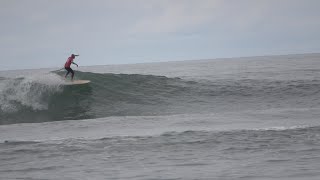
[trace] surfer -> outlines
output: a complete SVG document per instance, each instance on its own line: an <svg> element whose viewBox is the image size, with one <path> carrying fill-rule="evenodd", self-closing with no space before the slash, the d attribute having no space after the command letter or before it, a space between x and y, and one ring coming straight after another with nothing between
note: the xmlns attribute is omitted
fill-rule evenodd
<svg viewBox="0 0 320 180"><path fill-rule="evenodd" d="M78 55L76 55L72 54L67 60L65 64L65 68L67 71L66 76L65 74L65 78L67 77L70 72L72 74L71 79L72 81L74 76L74 71L72 70L70 66L72 65L70 64L75 64L78 68L78 65L72 61L74 60L76 56L80 56Z"/></svg>

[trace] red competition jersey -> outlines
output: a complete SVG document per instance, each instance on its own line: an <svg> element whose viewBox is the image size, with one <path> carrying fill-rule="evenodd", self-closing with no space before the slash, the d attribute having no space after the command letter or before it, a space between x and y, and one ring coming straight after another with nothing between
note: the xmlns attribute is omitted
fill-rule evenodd
<svg viewBox="0 0 320 180"><path fill-rule="evenodd" d="M73 63L74 57L69 57L66 62L65 64L65 68L70 68L72 61Z"/></svg>

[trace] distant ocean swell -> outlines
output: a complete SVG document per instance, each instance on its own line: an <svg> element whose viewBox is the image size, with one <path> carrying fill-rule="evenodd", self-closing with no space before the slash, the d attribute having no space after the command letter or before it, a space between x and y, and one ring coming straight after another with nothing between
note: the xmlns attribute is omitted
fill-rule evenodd
<svg viewBox="0 0 320 180"><path fill-rule="evenodd" d="M29 141L4 141L0 142L0 147L6 145L23 145L44 144L61 145L65 146L81 144L87 144L88 148L93 148L92 144L104 144L110 147L120 145L133 146L137 145L141 146L148 145L153 146L157 145L161 146L165 145L169 146L171 145L175 146L180 145L195 146L222 146L228 148L222 150L243 150L243 152L247 152L247 150L274 149L278 150L282 148L287 148L287 146L299 146L302 144L307 144L310 149L308 150L320 151L320 138L319 134L320 126L301 127L298 126L294 127L288 127L269 129L257 129L245 130L245 129L221 131L192 131L192 130L180 132L165 132L159 135L131 136L113 136L96 139L74 138L69 138L57 140ZM306 150L305 148L300 150Z"/></svg>
<svg viewBox="0 0 320 180"><path fill-rule="evenodd" d="M212 81L189 81L178 78L168 78L163 76L159 76L132 74L101 74L85 72L77 72L77 78L91 80L91 84L72 86L65 86L60 74L51 73L20 78L12 79L0 78L0 124L7 124L29 122L36 122L55 121L71 119L73 120L103 117L110 116L120 116L161 115L190 112L217 111L229 111L242 109L240 105L246 104L245 108L262 108L271 107L276 108L293 106L298 107L312 107L319 106L320 84L320 80L291 80L249 79L233 80L227 79Z"/></svg>

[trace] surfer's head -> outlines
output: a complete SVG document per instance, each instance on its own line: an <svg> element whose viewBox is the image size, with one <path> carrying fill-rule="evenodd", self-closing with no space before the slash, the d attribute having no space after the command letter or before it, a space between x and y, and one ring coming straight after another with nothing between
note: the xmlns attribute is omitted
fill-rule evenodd
<svg viewBox="0 0 320 180"><path fill-rule="evenodd" d="M75 58L75 55L73 54L70 56L73 58Z"/></svg>

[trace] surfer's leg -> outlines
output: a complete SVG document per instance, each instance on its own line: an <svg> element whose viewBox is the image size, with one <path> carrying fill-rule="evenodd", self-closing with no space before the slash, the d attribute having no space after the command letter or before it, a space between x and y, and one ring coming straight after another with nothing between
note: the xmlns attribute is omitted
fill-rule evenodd
<svg viewBox="0 0 320 180"><path fill-rule="evenodd" d="M65 79L67 77L70 72L69 68L64 68L68 71L67 72L65 76Z"/></svg>
<svg viewBox="0 0 320 180"><path fill-rule="evenodd" d="M70 68L70 73L71 71L72 76L71 80L73 80L74 75L74 71Z"/></svg>

